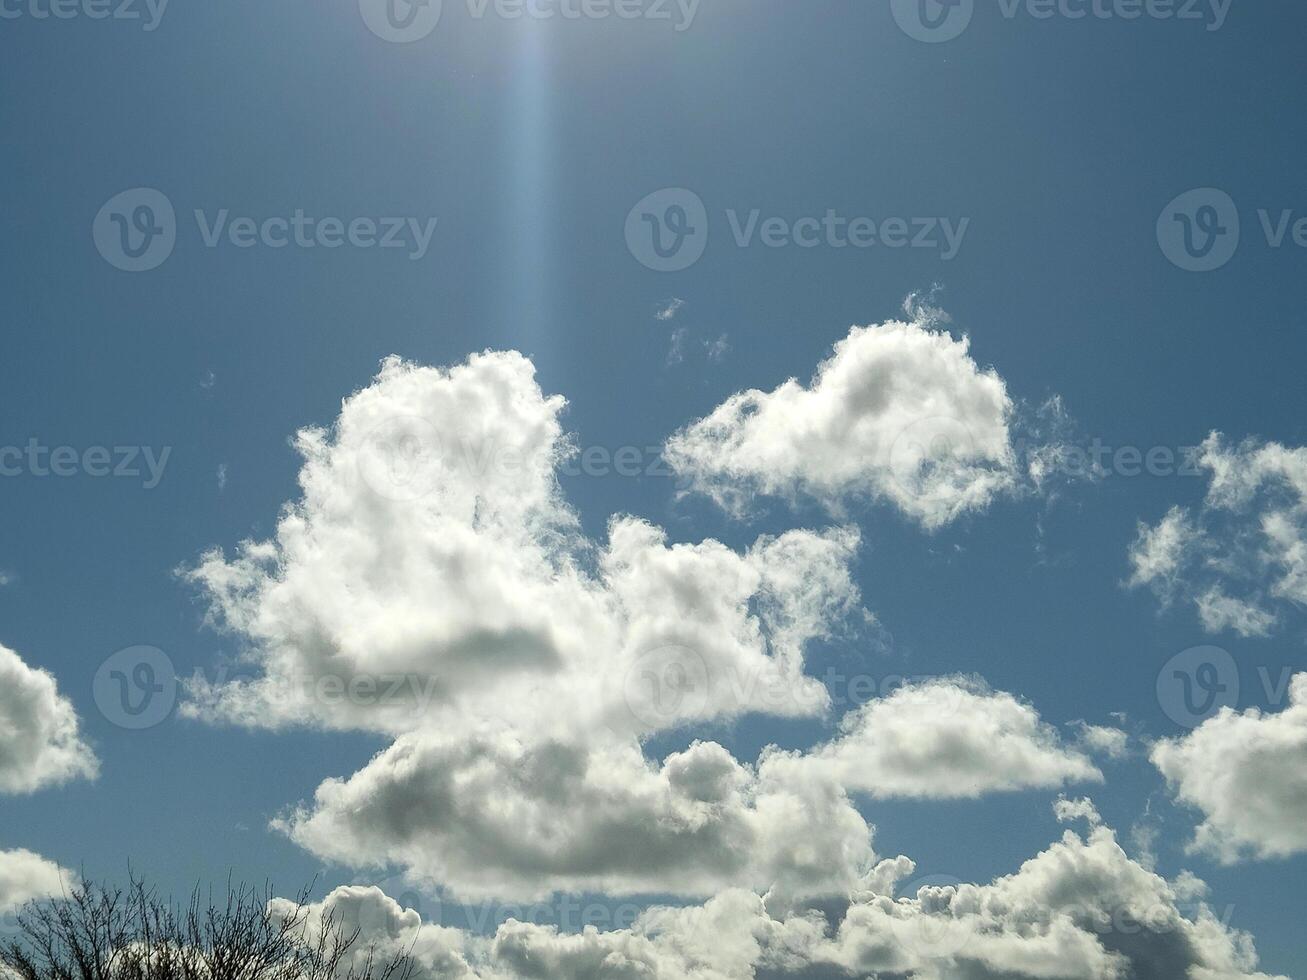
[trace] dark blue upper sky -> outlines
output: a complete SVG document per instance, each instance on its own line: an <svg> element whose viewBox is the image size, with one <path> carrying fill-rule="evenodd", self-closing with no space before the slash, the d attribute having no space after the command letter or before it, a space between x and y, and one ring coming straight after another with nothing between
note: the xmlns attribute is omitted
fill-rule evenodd
<svg viewBox="0 0 1307 980"><path fill-rule="evenodd" d="M106 656L139 643L164 649L182 675L212 667L233 643L202 625L203 607L173 571L210 547L268 535L299 469L287 437L306 424L327 424L388 353L444 365L486 348L516 348L533 357L543 390L568 397L567 423L581 445L651 447L737 390L806 377L850 326L894 317L907 293L934 287L980 363L997 367L1013 395L1036 403L1060 394L1081 436L1114 447L1193 446L1211 431L1307 443L1306 248L1268 243L1257 211L1307 217L1302 4L1235 1L1217 30L1207 2L1193 8L1208 19L1043 18L980 0L964 33L942 44L910 38L883 0L704 0L684 31L672 20L504 20L447 0L437 29L411 44L388 44L367 28L356 3L171 0L153 31L142 20L35 17L29 0L0 0L0 177L4 197L0 230L0 445L172 447L162 478L0 477L0 642L57 675L102 759L101 779L0 803L0 847L27 847L91 875L122 876L129 864L177 889L228 873L293 889L319 872L317 862L266 824L328 777L355 772L384 742L367 736L250 733L173 719L141 733L120 728L97 709L91 682ZM930 535L885 508L864 513L858 582L885 635L824 646L816 659L881 675L974 672L1031 700L1053 724L1126 712L1132 732L1159 737L1180 731L1157 704L1156 674L1172 655L1205 640L1193 618L1122 587L1136 524L1202 498L1202 479L1113 474L1042 501L1009 502ZM1254 931L1266 972L1307 975L1295 892L1307 869L1303 857L1224 868L1182 851L1195 817L1168 804L1160 775L1137 758L1110 765L1093 798L1123 833L1150 809L1162 825L1158 868L1199 872L1236 926ZM1045 793L952 804L868 805L880 852L914 854L923 870L979 880L1011 870L1058 835ZM669 479L568 477L564 484L592 534L618 511L649 517L682 541L713 535L740 547L760 532L826 522L821 512L776 512L741 526L699 501L677 502ZM970 219L955 258L930 248L738 247L727 214ZM235 218L437 218L429 250L206 245L202 228L224 209ZM704 257L685 270L659 274L636 261L623 238L628 213L647 193L685 187L704 201L710 232ZM1155 227L1168 202L1196 187L1224 190L1236 204L1243 235L1237 253L1215 272L1184 272L1160 249ZM141 186L164 193L176 212L176 248L157 269L127 274L102 257L91 228L106 201ZM1242 667L1246 704L1268 704L1256 670L1307 666L1302 622L1269 639L1224 641ZM813 732L759 721L723 737L745 756L770 741L799 744ZM667 363L672 329L685 329L685 360ZM725 334L731 351L710 361L702 344ZM685 302L670 324L654 315L674 296Z"/></svg>

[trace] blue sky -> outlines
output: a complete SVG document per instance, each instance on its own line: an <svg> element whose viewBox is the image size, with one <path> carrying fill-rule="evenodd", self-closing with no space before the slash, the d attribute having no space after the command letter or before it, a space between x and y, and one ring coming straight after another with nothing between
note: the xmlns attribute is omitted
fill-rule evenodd
<svg viewBox="0 0 1307 980"><path fill-rule="evenodd" d="M290 891L318 875L319 890L398 875L328 861L268 826L327 779L359 772L391 739L378 731L256 730L171 715L146 731L122 728L97 705L96 670L117 650L144 645L164 651L179 676L214 675L244 641L206 626L204 591L177 574L208 550L273 536L282 504L299 498L294 432L335 422L345 397L370 385L384 356L446 367L486 349L522 351L544 393L568 398L561 424L581 447L653 449L742 390L807 381L852 327L901 319L911 292L946 311L977 365L1001 375L1019 428L1055 395L1065 410L1067 443L1177 451L1209 435L1305 446L1303 247L1292 223L1305 216L1299 43L1307 12L1292 4L1193 5L1193 17L1068 16L1057 6L978 3L958 37L936 43L911 37L912 7L881 2L752 3L710 0L657 17L508 18L447 0L432 32L406 44L379 38L355 3L172 3L139 19L41 18L43 0L8 0L0 27L0 119L5 139L0 447L75 447L73 476L42 475L25 460L0 480L0 643L56 677L100 763L100 776L2 799L0 848L24 848L92 877L122 878L130 865L175 890L232 873ZM1129 754L1098 761L1106 781L1065 791L1090 797L1130 851L1130 829L1155 827L1157 870L1168 878L1190 869L1210 884L1209 902L1255 936L1264 973L1307 975L1294 890L1307 869L1304 852L1225 862L1185 849L1204 813L1180 804L1147 753L1151 740L1189 735L1158 698L1158 675L1177 653L1207 643L1229 651L1243 685L1237 707L1283 711L1286 696L1261 684L1307 667L1303 618L1294 601L1270 602L1277 624L1258 635L1205 627L1182 593L1167 606L1146 586L1127 588L1140 521L1153 528L1176 505L1202 523L1211 474L1132 475L1113 465L1101 477L1006 493L931 530L886 499L861 500L841 515L813 498L761 500L739 519L664 472L561 477L585 534L602 542L611 515L630 514L665 528L671 543L716 539L741 552L760 535L845 524L861 532L851 574L876 622L810 644L807 666L884 679L975 674L1026 701L1071 744L1076 719L1128 732ZM1047 786L965 800L858 799L881 855L911 854L919 873L988 883L1061 837ZM911 247L738 243L732 226L756 219L862 218L965 231L955 247ZM127 273L108 260L117 226L97 216L119 193L156 189L175 210L175 246L155 269ZM697 734L750 761L770 742L799 750L831 736L834 721L748 716L652 737L649 756L681 750ZM649 210L670 223L669 202L701 201L704 254L678 272L649 269L626 232L641 199L671 187ZM225 210L227 222L281 218L338 219L339 248L204 241ZM1195 273L1177 266L1170 201L1208 187L1182 205L1201 229L1240 226L1238 249L1219 268ZM139 447L138 476L93 476L88 447ZM1214 554L1237 550L1217 516L1206 530ZM107 210L134 221L134 196ZM379 247L392 217L398 248Z"/></svg>

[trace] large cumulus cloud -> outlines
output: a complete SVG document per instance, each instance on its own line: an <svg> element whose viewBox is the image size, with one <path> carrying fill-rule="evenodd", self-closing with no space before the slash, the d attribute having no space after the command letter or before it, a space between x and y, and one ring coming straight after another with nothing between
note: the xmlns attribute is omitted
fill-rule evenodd
<svg viewBox="0 0 1307 980"><path fill-rule="evenodd" d="M744 511L758 495L814 499L836 514L858 501L887 501L927 528L937 528L970 511L982 510L996 497L1017 487L1022 476L1010 429L1014 408L1002 377L972 360L968 338L955 339L923 313L908 321L853 328L806 385L793 378L771 391L749 390L734 395L705 417L677 432L667 443L667 458L695 489L707 494L732 512Z"/></svg>
<svg viewBox="0 0 1307 980"><path fill-rule="evenodd" d="M873 864L870 829L837 784L763 760L757 767L744 766L719 744L698 742L656 764L646 761L638 745L583 747L554 742L525 744L516 736L474 738L427 734L404 736L350 780L325 782L317 791L313 808L297 810L280 824L295 840L317 854L354 867L399 864L415 876L440 881L461 898L536 899L557 891L629 895L670 894L705 897L730 884L803 896L842 894Z"/></svg>
<svg viewBox="0 0 1307 980"><path fill-rule="evenodd" d="M992 691L977 681L958 678L932 680L904 685L885 698L874 700L843 717L839 737L814 751L802 763L826 771L844 787L880 798L972 798L993 792L1032 788L1055 788L1072 781L1102 781L1102 774L1085 753L1064 744L1055 728L1042 721L1036 710L1007 693Z"/></svg>
<svg viewBox="0 0 1307 980"><path fill-rule="evenodd" d="M1071 831L1013 873L986 884L909 879L916 871L906 857L883 862L836 908L793 907L778 912L764 895L742 888L724 890L701 905L649 907L629 929L564 931L511 918L487 936L441 925L431 930L377 888L338 888L315 910L342 909L344 922L363 925L362 940L381 949L412 948L421 980L476 978L483 980L742 980L789 977L816 980L872 976L924 980L1262 980L1250 937L1221 923L1203 899L1205 886L1191 875L1168 881L1131 859L1088 804L1063 808L1091 820L1086 834Z"/></svg>
<svg viewBox="0 0 1307 980"><path fill-rule="evenodd" d="M29 666L12 650L0 645L0 736L0 793L27 794L46 787L56 786L77 778L94 778L98 772L98 764L94 753L82 738L76 713L71 702L60 694L54 677L46 671Z"/></svg>
<svg viewBox="0 0 1307 980"><path fill-rule="evenodd" d="M530 362L516 353L485 353L447 370L388 360L373 383L347 398L332 426L299 433L301 496L284 507L272 538L210 553L184 572L207 598L213 620L240 642L243 675L192 684L188 714L251 726L312 725L386 732L394 741L356 774L322 782L311 800L285 811L275 825L318 857L354 868L395 869L457 901L518 900L584 892L704 903L648 909L631 929L570 934L512 921L491 937L436 930L416 946L430 976L525 977L1004 976L1233 978L1252 975L1249 943L1205 916L1181 917L1173 887L1128 859L1097 820L1085 840L1072 834L1011 876L983 886L936 882L896 889L913 871L907 858L879 859L856 796L949 798L1101 779L1085 749L1067 745L1030 705L977 683L949 680L911 686L852 713L830 740L806 751L767 748L752 762L705 738L651 757L650 736L722 726L748 713L830 720L832 705L823 685L803 670L809 644L858 623L865 614L849 569L860 540L854 529L794 530L735 548L716 541L678 542L649 521L617 515L601 541L584 535L555 478L572 447L560 423L564 400L542 393ZM919 324L897 324L855 335L822 374L854 388L852 407L866 409L867 445L883 448L901 399L924 411L975 410L985 421L978 455L930 454L914 474L926 492L897 502L928 527L978 506L1011 484L1003 383L973 364L964 344ZM352 921L395 944L417 937L415 916L372 889L330 895ZM1105 913L1159 905L1168 919L1160 939L1101 931ZM952 394L921 394L942 377Z"/></svg>
<svg viewBox="0 0 1307 980"><path fill-rule="evenodd" d="M632 517L615 517L602 544L584 538L556 483L556 468L570 450L558 419L565 402L540 392L531 363L517 353L485 353L447 371L388 360L372 385L346 399L334 427L300 432L302 499L286 507L273 540L244 543L233 557L213 550L185 574L207 594L215 621L243 637L247 676L194 684L187 712L252 725L316 724L400 732L461 719L498 719L526 732L566 737L603 727L628 735L759 709L778 715L818 715L828 704L823 687L802 674L803 647L860 607L847 567L859 540L855 530L797 531L760 539L742 554L714 541L671 545L662 529ZM694 690L691 697L668 698L664 680Z"/></svg>
<svg viewBox="0 0 1307 980"><path fill-rule="evenodd" d="M65 893L78 883L77 875L30 851L24 849L0 850L0 914L10 913L20 908L29 901Z"/></svg>
<svg viewBox="0 0 1307 980"><path fill-rule="evenodd" d="M1199 810L1204 816L1192 846L1231 863L1245 856L1276 858L1307 853L1307 681L1306 673L1294 676L1289 687L1290 704L1280 713L1265 713L1255 708L1241 713L1226 708L1184 737L1157 742L1151 753L1152 762L1163 772L1180 800Z"/></svg>

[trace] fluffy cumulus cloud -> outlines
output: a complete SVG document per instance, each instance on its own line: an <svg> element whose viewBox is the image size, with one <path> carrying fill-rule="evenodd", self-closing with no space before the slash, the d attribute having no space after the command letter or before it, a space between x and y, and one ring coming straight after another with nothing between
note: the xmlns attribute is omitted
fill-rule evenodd
<svg viewBox="0 0 1307 980"><path fill-rule="evenodd" d="M747 889L726 889L698 906L648 908L629 929L560 931L557 927L510 919L486 936L444 926L421 927L417 912L406 910L376 888L339 888L314 910L334 909L341 922L360 926L362 943L384 951L412 947L420 980L448 978L582 980L740 980L789 977L819 980L870 976L927 980L974 980L1000 977L1081 980L1263 980L1250 937L1221 923L1203 900L1205 885L1188 875L1170 883L1130 858L1087 801L1063 802L1058 814L1065 819L1089 819L1087 835L1071 832L1013 873L982 885L936 879L909 880L916 870L906 857L880 863L838 906L774 908L769 898Z"/></svg>
<svg viewBox="0 0 1307 980"><path fill-rule="evenodd" d="M647 761L636 743L615 747L580 747L556 742L525 744L516 737L474 738L427 734L404 736L349 780L323 783L311 808L292 813L281 824L297 842L324 858L355 866L399 864L418 877L439 881L460 898L537 899L557 890L625 895L669 894L702 897L730 884L804 897L843 894L873 863L870 829L837 784L766 755L756 767L743 765L719 744L697 742L656 765Z"/></svg>
<svg viewBox="0 0 1307 980"><path fill-rule="evenodd" d="M63 893L77 884L77 875L38 855L24 849L0 850L0 914L12 912L20 908L29 901Z"/></svg>
<svg viewBox="0 0 1307 980"><path fill-rule="evenodd" d="M405 908L374 886L344 886L334 890L321 902L304 905L287 899L273 899L268 909L276 918L301 922L308 937L315 938L325 932L357 937L344 966L362 968L370 956L374 964L384 964L399 956L408 956L412 965L411 980L472 980L478 976L468 964L465 954L488 946L487 940L435 923L424 923L416 911Z"/></svg>
<svg viewBox="0 0 1307 980"><path fill-rule="evenodd" d="M1010 429L1014 408L1002 378L992 370L982 369L970 355L968 338L957 339L937 327L934 317L922 312L908 321L853 328L807 384L791 379L772 391L748 390L735 395L667 441L667 458L695 490L706 493L732 512L746 511L758 495L815 500L836 514L858 501L887 501L927 528L937 528L1017 487L1022 479Z"/></svg>
<svg viewBox="0 0 1307 980"><path fill-rule="evenodd" d="M76 778L93 778L97 773L97 761L92 751L81 738L77 716L71 703L59 693L55 680L48 672L29 666L13 650L0 646L0 793L28 794L42 788L62 784Z"/></svg>
<svg viewBox="0 0 1307 980"><path fill-rule="evenodd" d="M908 685L845 716L837 737L807 752L767 749L755 765L742 764L717 743L698 742L654 765L635 742L614 746L528 742L510 733L481 737L424 731L403 736L354 777L323 783L312 803L283 817L277 825L314 854L355 867L400 865L421 878L442 882L460 897L506 896L536 898L556 889L626 895L661 894L702 897L726 887L750 887L779 899L843 896L874 864L870 830L849 797L957 799L1026 788L1052 788L1079 781L1101 781L1102 774L1082 751L1067 746L1032 707L974 681L954 679Z"/></svg>
<svg viewBox="0 0 1307 980"><path fill-rule="evenodd" d="M859 541L855 530L797 531L761 539L742 554L714 541L672 545L662 529L631 517L614 517L604 543L584 538L556 483L556 469L571 450L559 420L565 401L542 394L529 361L515 353L486 353L447 371L388 360L374 384L348 398L333 428L300 431L302 499L286 507L272 540L245 542L234 556L213 551L184 573L208 595L215 621L244 638L245 670L220 685L194 684L189 712L252 725L317 724L395 732L496 719L520 730L563 738L602 729L628 735L755 710L794 715L818 714L827 706L824 688L802 675L803 645L861 607L847 567Z"/></svg>
<svg viewBox="0 0 1307 980"><path fill-rule="evenodd" d="M851 713L829 740L805 751L768 748L750 762L703 736L747 714L828 720L832 707L826 688L803 670L807 647L865 618L849 569L860 540L853 529L793 530L736 548L714 541L676 542L661 528L629 516L613 517L601 541L584 534L555 477L572 448L562 426L563 399L542 393L529 361L515 353L485 353L447 370L388 360L373 383L346 399L332 427L300 432L300 497L285 506L271 538L208 554L183 572L207 598L213 622L236 638L240 658L220 683L193 682L186 711L206 719L252 726L312 725L387 733L392 742L358 772L322 782L312 799L284 811L274 825L319 858L353 868L394 870L453 903L544 900L560 894L703 903L645 909L630 928L576 932L513 919L493 931L429 927L376 888L340 888L310 912L355 926L381 950L412 949L425 978L696 978L869 976L935 978L1028 977L1232 980L1256 975L1251 943L1197 906L1184 916L1178 889L1129 859L1087 804L1065 804L1062 816L1093 818L1087 839L1071 834L1012 875L983 886L912 878L912 861L877 857L859 796L938 798L1101 780L1091 754L1118 744L1105 730L1068 742L1018 698L958 679L911 685ZM849 419L867 446L885 447L888 430L915 412L965 419L977 428L979 454L933 458L918 474L929 491L900 503L928 526L980 505L1011 482L1003 382L968 359L965 344L911 323L856 332L803 394L861 410ZM1114 916L1152 913L1161 925L1147 933L1116 928ZM650 755L650 737L685 745Z"/></svg>
<svg viewBox="0 0 1307 980"><path fill-rule="evenodd" d="M1043 722L1036 710L1007 693L991 691L978 682L961 679L941 679L907 685L844 716L839 737L800 759L799 764L828 772L835 781L851 790L881 798L967 798L993 792L1032 788L1056 788L1070 781L1102 781L1102 774L1082 751L1064 745L1055 728Z"/></svg>
<svg viewBox="0 0 1307 980"><path fill-rule="evenodd" d="M1232 446L1218 433L1212 433L1199 449L1196 461L1209 480L1203 503L1194 508L1174 507L1155 525L1141 524L1128 556L1132 567L1129 585L1150 587L1165 605L1177 602L1192 605L1204 629L1213 634L1229 632L1245 637L1272 635L1289 609L1307 602L1307 448L1289 448L1276 443L1251 440Z"/></svg>
<svg viewBox="0 0 1307 980"><path fill-rule="evenodd" d="M1307 852L1307 824L1302 817L1307 808L1307 673L1295 675L1289 687L1289 706L1278 713L1264 713L1254 708L1242 713L1225 709L1182 738L1161 741L1152 748L1152 761L1164 774L1180 800L1198 809L1203 816L1192 846L1230 863L1249 855L1260 858L1280 858Z"/></svg>

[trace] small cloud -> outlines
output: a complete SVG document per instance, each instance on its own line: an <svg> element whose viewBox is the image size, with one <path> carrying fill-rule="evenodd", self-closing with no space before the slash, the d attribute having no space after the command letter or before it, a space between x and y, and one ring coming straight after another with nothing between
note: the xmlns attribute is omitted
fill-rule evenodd
<svg viewBox="0 0 1307 980"><path fill-rule="evenodd" d="M1148 800L1145 812L1131 828L1129 834L1132 847L1136 854L1136 860L1148 870L1155 870L1157 862L1157 843L1161 835L1161 830L1158 819L1152 815L1152 801Z"/></svg>
<svg viewBox="0 0 1307 980"><path fill-rule="evenodd" d="M1081 747L1090 753L1104 755L1113 759L1125 758L1129 750L1129 738L1128 733L1120 729L1108 726L1093 725L1081 720L1070 722L1070 727L1075 731L1077 740Z"/></svg>
<svg viewBox="0 0 1307 980"><path fill-rule="evenodd" d="M670 347L665 361L668 366L678 365L684 361L685 351L684 351L687 332L686 328L678 328L672 332L670 340Z"/></svg>
<svg viewBox="0 0 1307 980"><path fill-rule="evenodd" d="M228 480L228 467L226 463L220 463L217 469L217 483L219 492L224 491Z"/></svg>
<svg viewBox="0 0 1307 980"><path fill-rule="evenodd" d="M680 311L685 305L685 301L679 298L673 297L664 303L655 313L656 319L661 322L668 322L674 319Z"/></svg>
<svg viewBox="0 0 1307 980"><path fill-rule="evenodd" d="M704 341L704 345L708 360L714 363L719 363L723 361L731 348L727 338L727 334L723 333L716 340L708 341Z"/></svg>
<svg viewBox="0 0 1307 980"><path fill-rule="evenodd" d="M934 283L926 290L915 290L906 296L902 305L903 313L916 322L921 322L935 328L943 327L952 322L950 315L940 307L944 288L941 283Z"/></svg>
<svg viewBox="0 0 1307 980"><path fill-rule="evenodd" d="M1102 818L1092 801L1088 798L1070 799L1063 795L1054 804L1054 811L1056 819L1061 823L1069 823L1078 820L1085 820L1092 829L1102 825Z"/></svg>
<svg viewBox="0 0 1307 980"><path fill-rule="evenodd" d="M216 375L212 370L208 370L203 375L199 383L199 387L203 390L212 390L216 384Z"/></svg>
<svg viewBox="0 0 1307 980"><path fill-rule="evenodd" d="M0 569L0 587L4 587L9 585L16 581L16 577L14 574L3 569Z"/></svg>

